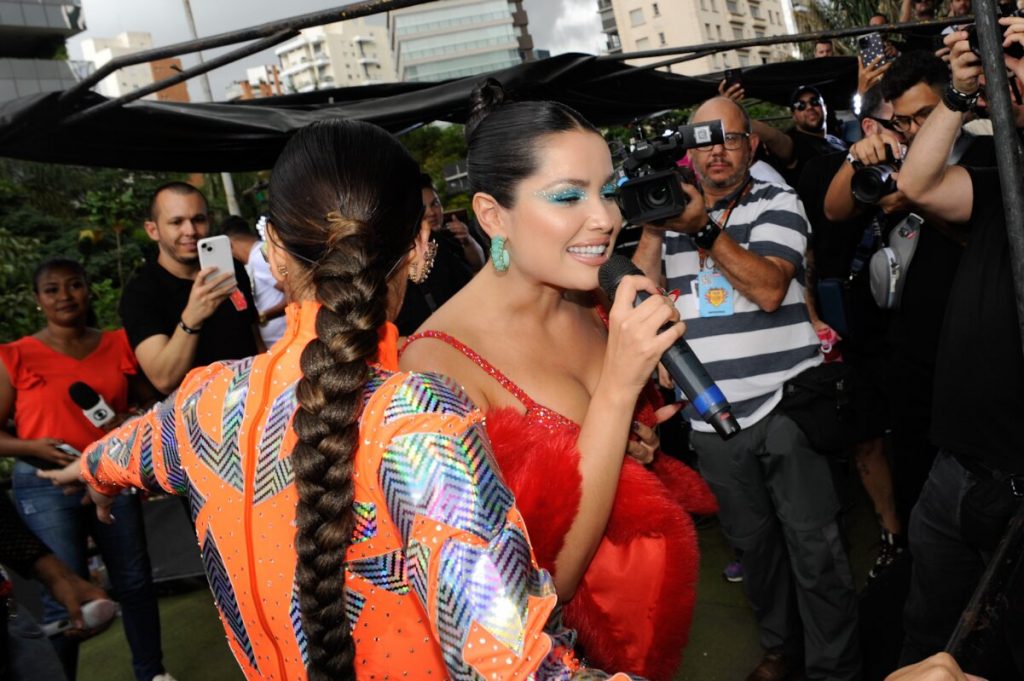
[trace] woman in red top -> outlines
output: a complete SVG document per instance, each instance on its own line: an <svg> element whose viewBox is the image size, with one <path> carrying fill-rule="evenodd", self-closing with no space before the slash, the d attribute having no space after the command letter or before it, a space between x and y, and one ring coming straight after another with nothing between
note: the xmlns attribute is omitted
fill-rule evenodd
<svg viewBox="0 0 1024 681"><path fill-rule="evenodd" d="M67 495L36 475L40 467L56 467L73 461L77 453L104 435L71 399L68 387L79 381L94 389L115 412L126 413L129 406L129 378L137 373L136 361L123 330L101 331L89 326L90 309L88 284L83 267L73 260L55 259L38 266L33 279L37 303L46 320L46 326L34 334L0 346L0 422L6 423L13 413L16 436L0 430L0 455L16 457L13 480L15 502L26 524L65 562L83 577L87 577L86 538L92 534L104 559L116 597L121 603L125 632L132 651L134 674L139 681L169 678L162 665L159 618L138 497L130 494L119 496L114 510L120 522L110 527L96 522L92 509L82 505L82 495ZM78 641L57 635L52 639L61 657L68 679L74 680L78 654ZM44 592L44 623L68 617L63 607Z"/></svg>
<svg viewBox="0 0 1024 681"><path fill-rule="evenodd" d="M580 114L555 101L504 102L500 84L490 79L474 93L473 113L466 127L469 175L475 216L492 240L491 264L425 322L403 350L402 369L449 374L487 415L487 429L502 475L517 499L540 565L552 573L568 626L577 629L585 657L598 668L615 669L661 681L673 676L688 636L698 573L698 547L690 512L713 512L716 505L709 489L693 470L659 452L653 427L674 408L663 408L649 381L663 352L683 334L676 307L645 277L627 277L630 287L654 294L635 308L619 301L633 301L633 291L621 292L606 315L599 301L598 270L611 253L621 225L612 162L605 139Z"/></svg>

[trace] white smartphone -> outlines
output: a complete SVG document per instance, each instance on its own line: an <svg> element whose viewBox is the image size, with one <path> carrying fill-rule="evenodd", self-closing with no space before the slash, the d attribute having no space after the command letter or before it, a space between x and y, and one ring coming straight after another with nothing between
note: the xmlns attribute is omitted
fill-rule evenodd
<svg viewBox="0 0 1024 681"><path fill-rule="evenodd" d="M225 273L231 273L232 277L225 285L233 286L237 283L234 277L234 268L229 237L225 235L219 235L201 239L197 244L199 256L200 269L215 267L218 271L214 276L219 276Z"/></svg>
<svg viewBox="0 0 1024 681"><path fill-rule="evenodd" d="M119 603L106 599L98 599L82 604L82 615L86 630L98 629L104 626L120 613ZM49 637L65 631L73 626L70 619L64 619L42 625L41 629L45 635Z"/></svg>
<svg viewBox="0 0 1024 681"><path fill-rule="evenodd" d="M81 452L75 448L69 445L61 443L63 444L54 445L57 449L71 456L76 457L81 457Z"/></svg>

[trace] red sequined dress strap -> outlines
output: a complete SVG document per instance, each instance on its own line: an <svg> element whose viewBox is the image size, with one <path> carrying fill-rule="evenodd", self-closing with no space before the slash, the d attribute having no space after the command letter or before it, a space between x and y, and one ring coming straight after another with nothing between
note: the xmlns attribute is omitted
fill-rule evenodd
<svg viewBox="0 0 1024 681"><path fill-rule="evenodd" d="M536 402L515 383L471 348L455 338L444 332L433 330L428 330L411 335L407 339L403 351L411 343L422 338L431 338L445 343L462 353L493 378L525 407L527 414L532 421L549 428L569 428L578 429L579 425L567 417Z"/></svg>

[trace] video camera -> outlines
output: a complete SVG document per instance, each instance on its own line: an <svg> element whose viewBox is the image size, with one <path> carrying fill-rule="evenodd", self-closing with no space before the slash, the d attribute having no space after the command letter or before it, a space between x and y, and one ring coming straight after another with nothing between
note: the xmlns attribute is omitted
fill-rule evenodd
<svg viewBox="0 0 1024 681"><path fill-rule="evenodd" d="M895 158L891 148L886 146L887 161L882 164L865 166L861 164L857 164L850 183L854 198L861 202L869 204L877 204L883 197L896 191L897 187L896 179L892 176L897 173L902 165L902 161Z"/></svg>
<svg viewBox="0 0 1024 681"><path fill-rule="evenodd" d="M697 124L680 126L669 134L656 140L640 139L623 162L622 170L628 180L619 186L619 205L624 218L631 224L655 223L681 214L688 203L688 197L678 185L682 177L676 164L689 149L725 143L724 129L720 119Z"/></svg>

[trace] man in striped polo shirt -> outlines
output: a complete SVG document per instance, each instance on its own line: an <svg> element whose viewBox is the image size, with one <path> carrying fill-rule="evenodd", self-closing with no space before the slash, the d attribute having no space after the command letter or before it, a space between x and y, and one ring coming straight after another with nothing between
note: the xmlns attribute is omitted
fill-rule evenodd
<svg viewBox="0 0 1024 681"><path fill-rule="evenodd" d="M799 669L801 651L807 680L860 678L856 593L836 519L839 507L827 460L813 450L797 424L777 410L785 381L822 362L818 339L808 319L802 283L808 225L802 205L792 188L753 180L748 172L758 141L745 110L730 99L719 96L702 104L694 114L693 123L723 120L725 143L689 151L703 189L683 185L691 203L680 217L661 226L646 225L633 260L650 276L659 278L663 258L669 287L682 291L676 305L687 325L687 341L728 399L743 431L725 442L688 406L700 470L719 500L721 526L733 547L742 551L744 586L757 614L766 655L747 679L769 681L787 679Z"/></svg>

